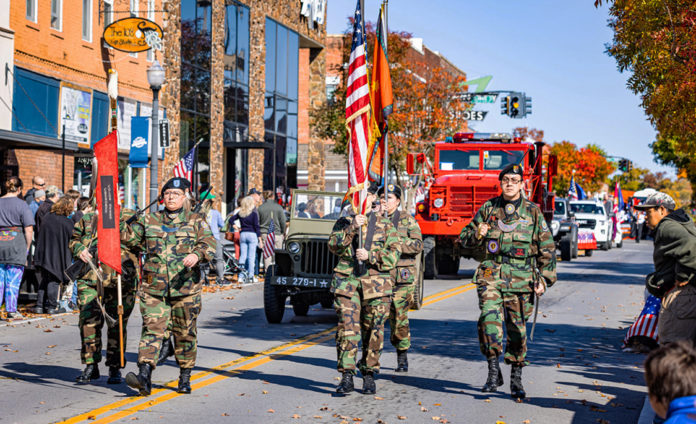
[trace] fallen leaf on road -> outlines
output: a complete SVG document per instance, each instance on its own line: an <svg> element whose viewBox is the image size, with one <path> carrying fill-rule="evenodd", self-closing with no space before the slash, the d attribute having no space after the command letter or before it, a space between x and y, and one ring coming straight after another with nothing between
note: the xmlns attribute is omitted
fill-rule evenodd
<svg viewBox="0 0 696 424"><path fill-rule="evenodd" d="M374 399L377 400L384 400L384 399L383 397L375 396Z"/></svg>
<svg viewBox="0 0 696 424"><path fill-rule="evenodd" d="M439 421L440 419L440 417L438 416L434 416L430 418L434 421Z"/></svg>
<svg viewBox="0 0 696 424"><path fill-rule="evenodd" d="M61 328L60 325L54 325L53 328Z"/></svg>
<svg viewBox="0 0 696 424"><path fill-rule="evenodd" d="M439 403L435 403L432 405L437 406L441 406L441 404Z"/></svg>
<svg viewBox="0 0 696 424"><path fill-rule="evenodd" d="M528 419L525 420L521 423L525 424L529 424L532 422Z"/></svg>
<svg viewBox="0 0 696 424"><path fill-rule="evenodd" d="M263 389L262 394L266 395L264 394L268 394L268 391L264 390Z"/></svg>
<svg viewBox="0 0 696 424"><path fill-rule="evenodd" d="M272 409L267 410L268 413L272 413L276 412Z"/></svg>
<svg viewBox="0 0 696 424"><path fill-rule="evenodd" d="M314 415L313 418L318 419L324 418L322 416L318 415Z"/></svg>
<svg viewBox="0 0 696 424"><path fill-rule="evenodd" d="M560 363L557 363L556 367L558 368L562 368L561 367Z"/></svg>
<svg viewBox="0 0 696 424"><path fill-rule="evenodd" d="M492 401L489 399L485 399L486 404L487 403L490 403Z"/></svg>
<svg viewBox="0 0 696 424"><path fill-rule="evenodd" d="M590 409L595 412L603 412L601 413L607 412L606 410L593 406L591 406Z"/></svg>
<svg viewBox="0 0 696 424"><path fill-rule="evenodd" d="M400 420L405 420L408 418L405 416L397 415L397 418Z"/></svg>
<svg viewBox="0 0 696 424"><path fill-rule="evenodd" d="M38 403L42 404L45 404L45 401L41 401Z"/></svg>
<svg viewBox="0 0 696 424"><path fill-rule="evenodd" d="M299 419L300 417L301 416L297 414L293 414L292 417L294 419Z"/></svg>
<svg viewBox="0 0 696 424"><path fill-rule="evenodd" d="M421 407L421 411L424 412L428 412L428 409L424 407Z"/></svg>
<svg viewBox="0 0 696 424"><path fill-rule="evenodd" d="M58 345L50 345L48 346L46 347L48 348L54 348Z"/></svg>
<svg viewBox="0 0 696 424"><path fill-rule="evenodd" d="M324 406L320 408L320 411L327 411L328 409L328 407L326 406Z"/></svg>
<svg viewBox="0 0 696 424"><path fill-rule="evenodd" d="M225 412L226 413L222 413L221 416L229 416L229 414Z"/></svg>
<svg viewBox="0 0 696 424"><path fill-rule="evenodd" d="M363 419L359 417L357 417L353 418L353 421L356 422L362 422L363 420Z"/></svg>
<svg viewBox="0 0 696 424"><path fill-rule="evenodd" d="M50 329L45 329L44 332L54 332Z"/></svg>

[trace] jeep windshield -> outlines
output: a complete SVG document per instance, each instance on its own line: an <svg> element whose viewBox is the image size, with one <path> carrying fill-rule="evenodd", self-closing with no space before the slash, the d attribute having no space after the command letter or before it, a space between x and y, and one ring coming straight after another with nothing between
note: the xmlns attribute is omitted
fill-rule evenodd
<svg viewBox="0 0 696 424"><path fill-rule="evenodd" d="M342 196L323 194L317 194L295 193L293 201L294 206L292 218L309 219L335 220L344 215L349 207L342 208L341 205L343 198Z"/></svg>
<svg viewBox="0 0 696 424"><path fill-rule="evenodd" d="M525 152L521 150L456 150L442 149L439 153L439 169L446 171L469 170L481 170L480 157L483 156L483 170L501 170L511 164L519 164L524 156Z"/></svg>
<svg viewBox="0 0 696 424"><path fill-rule="evenodd" d="M573 212L578 213L593 214L597 214L604 215L604 210L602 206L597 205L589 203L571 203L570 207Z"/></svg>
<svg viewBox="0 0 696 424"><path fill-rule="evenodd" d="M554 215L559 215L564 216L566 213L566 207L565 202L561 201L556 201L555 204L554 211Z"/></svg>

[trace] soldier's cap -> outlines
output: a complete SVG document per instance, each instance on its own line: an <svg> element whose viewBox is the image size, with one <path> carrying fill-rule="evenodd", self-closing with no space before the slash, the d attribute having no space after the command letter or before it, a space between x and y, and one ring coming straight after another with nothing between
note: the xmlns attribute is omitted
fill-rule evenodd
<svg viewBox="0 0 696 424"><path fill-rule="evenodd" d="M646 210L652 208L656 208L663 205L667 210L672 211L676 208L676 204L672 197L665 193L661 192L657 192L652 194L651 194L640 204L634 207L635 209L642 210Z"/></svg>
<svg viewBox="0 0 696 424"><path fill-rule="evenodd" d="M516 164L511 164L507 166L499 173L499 180L502 180L505 175L509 175L510 174L515 175L519 175L522 179L523 175L523 169L520 165Z"/></svg>
<svg viewBox="0 0 696 424"><path fill-rule="evenodd" d="M398 185L390 184L387 187L387 188L389 192L394 194L398 199L401 199L402 192L401 188ZM380 187L380 188L377 195L381 196L385 193L384 187Z"/></svg>
<svg viewBox="0 0 696 424"><path fill-rule="evenodd" d="M379 189L380 189L380 185L379 183L375 181L371 181L369 186L367 190L369 194L377 194Z"/></svg>
<svg viewBox="0 0 696 424"><path fill-rule="evenodd" d="M185 192L191 188L191 184L189 180L184 178L179 177L175 177L167 181L162 188L161 195L164 196L165 191L169 189L179 189Z"/></svg>

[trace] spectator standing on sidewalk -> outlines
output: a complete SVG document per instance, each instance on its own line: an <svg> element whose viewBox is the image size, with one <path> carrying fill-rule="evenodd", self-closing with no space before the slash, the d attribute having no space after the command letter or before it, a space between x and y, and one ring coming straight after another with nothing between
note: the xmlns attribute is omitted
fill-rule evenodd
<svg viewBox="0 0 696 424"><path fill-rule="evenodd" d="M74 202L70 197L65 196L52 206L51 210L44 218L43 224L38 235L36 251L34 258L35 265L40 269L41 277L37 298L35 313L44 313L53 314L67 311L67 309L59 310L58 305L60 286L68 280L63 273L72 262L72 255L69 249L69 245L75 224L68 216L74 212Z"/></svg>
<svg viewBox="0 0 696 424"><path fill-rule="evenodd" d="M43 218L49 213L52 207L60 198L59 194L59 190L57 186L53 185L49 185L45 190L46 198L38 208L34 218L35 218L36 225L34 230L37 235L38 236Z"/></svg>
<svg viewBox="0 0 696 424"><path fill-rule="evenodd" d="M28 205L20 197L22 190L22 181L17 177L10 177L5 184L5 190L6 194L0 197L0 244L0 305L4 304L8 319L20 319L24 317L17 310L17 303L20 285L33 235L34 218Z"/></svg>
<svg viewBox="0 0 696 424"><path fill-rule="evenodd" d="M216 273L216 283L219 285L225 284L224 272L225 268L223 253L223 247L220 230L224 227L225 223L219 211L211 207L206 216L206 219L210 227L212 234L216 241L216 246L215 255L212 261L212 265L215 267ZM201 194L201 201L205 201L209 199L211 202L216 198L211 192Z"/></svg>
<svg viewBox="0 0 696 424"><path fill-rule="evenodd" d="M636 219L636 243L640 243L641 239L642 239L643 229L645 224L646 218L646 213L641 211L640 210L637 214Z"/></svg>
<svg viewBox="0 0 696 424"><path fill-rule="evenodd" d="M24 196L26 203L30 205L38 196L36 195L36 191L40 190L44 190L46 184L43 178L39 176L35 176L32 180L32 188L27 191Z"/></svg>
<svg viewBox="0 0 696 424"><path fill-rule="evenodd" d="M254 275L256 260L257 247L261 239L258 214L255 208L255 201L251 195L242 199L240 211L231 217L229 221L233 222L239 219L241 228L240 241L240 263L246 270L250 278L254 282L258 281Z"/></svg>
<svg viewBox="0 0 696 424"><path fill-rule="evenodd" d="M42 203L44 202L46 198L45 191L41 189L42 190L35 190L32 202L30 202L29 206L32 213L35 217L37 211Z"/></svg>
<svg viewBox="0 0 696 424"><path fill-rule="evenodd" d="M658 323L659 342L663 344L684 339L692 342L696 340L696 226L683 209L676 210L676 204L670 196L661 192L653 193L635 209L646 211L647 225L654 230L654 251L653 256L655 271L647 276L646 285L649 292L663 301Z"/></svg>
<svg viewBox="0 0 696 424"><path fill-rule="evenodd" d="M270 190L263 191L264 202L257 210L259 215L261 238L261 246L265 246L266 240L271 220L274 220L274 228L275 240L274 247L279 250L283 245L286 223L286 219L284 209L275 200L274 192ZM272 256L264 257L264 269L266 269L274 262L275 256L274 253Z"/></svg>

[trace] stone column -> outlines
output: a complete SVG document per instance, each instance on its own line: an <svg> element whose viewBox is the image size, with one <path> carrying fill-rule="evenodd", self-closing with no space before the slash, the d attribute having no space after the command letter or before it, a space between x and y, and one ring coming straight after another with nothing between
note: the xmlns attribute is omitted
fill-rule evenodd
<svg viewBox="0 0 696 424"><path fill-rule="evenodd" d="M324 140L313 135L311 129L308 150L308 190L325 190L325 165L326 159L325 155ZM326 49L322 49L318 52L312 51L310 54L310 73L309 104L310 110L317 109L326 99L325 77L326 55Z"/></svg>
<svg viewBox="0 0 696 424"><path fill-rule="evenodd" d="M162 107L166 108L167 117L169 121L170 141L170 147L166 149L163 167L160 172L161 177L157 180L162 183L173 176L172 172L174 165L179 159L180 125L180 96L181 60L180 56L181 36L181 25L180 0L162 0L163 34L163 51L155 54L165 71L165 82L160 92L160 102Z"/></svg>
<svg viewBox="0 0 696 424"><path fill-rule="evenodd" d="M224 160L223 137L224 128L223 124L225 107L224 102L224 61L225 13L225 0L213 0L212 7L212 37L211 72L210 133L209 163L210 167L210 183L213 187L213 193L216 198L214 205L219 211L224 186L223 169Z"/></svg>
<svg viewBox="0 0 696 424"><path fill-rule="evenodd" d="M261 2L250 2L250 55L249 62L251 66L249 81L249 135L250 141L263 141L265 132L264 125L265 71L265 14ZM264 149L250 149L248 157L248 168L247 172L249 188L256 188L260 191L263 187Z"/></svg>

